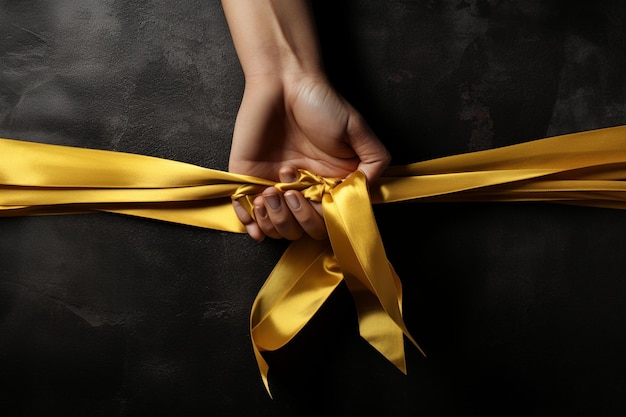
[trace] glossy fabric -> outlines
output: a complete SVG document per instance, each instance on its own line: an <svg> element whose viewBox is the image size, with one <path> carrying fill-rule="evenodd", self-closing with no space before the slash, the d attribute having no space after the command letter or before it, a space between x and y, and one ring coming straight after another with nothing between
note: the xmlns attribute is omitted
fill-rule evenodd
<svg viewBox="0 0 626 417"><path fill-rule="evenodd" d="M321 241L305 238L292 242L259 292L252 307L250 326L253 347L264 383L269 393L268 366L260 352L279 349L291 340L308 322L337 286L344 280L355 298L361 336L405 373L404 336L417 346L402 319L402 289L400 280L387 258L371 205L403 201L540 201L625 209L626 203L626 126L554 137L496 149L441 158L404 166L390 167L380 179L368 185L363 174L358 171L344 180L323 178L303 170L295 183L277 184L263 179L223 172L174 161L133 154L41 144L0 138L0 216L82 213L104 211L143 217L232 232L245 232L232 210L232 199L237 199L251 211L253 197L268 186L301 190L309 199L321 202L330 239Z"/></svg>

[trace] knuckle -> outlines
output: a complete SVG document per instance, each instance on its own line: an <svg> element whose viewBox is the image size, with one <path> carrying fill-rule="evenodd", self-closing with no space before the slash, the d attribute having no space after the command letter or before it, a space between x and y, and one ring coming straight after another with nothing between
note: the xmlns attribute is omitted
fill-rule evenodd
<svg viewBox="0 0 626 417"><path fill-rule="evenodd" d="M319 240L323 240L328 236L324 221L319 218L316 213L310 213L303 218L298 218L299 223L303 229L307 234L315 239Z"/></svg>
<svg viewBox="0 0 626 417"><path fill-rule="evenodd" d="M288 227L294 223L293 217L289 211L281 212L283 211L279 212L270 214L271 222L275 227L279 228L283 228Z"/></svg>
<svg viewBox="0 0 626 417"><path fill-rule="evenodd" d="M269 237L275 239L279 239L281 236L274 227L270 224L269 225L265 224L259 224L260 227L264 234Z"/></svg>
<svg viewBox="0 0 626 417"><path fill-rule="evenodd" d="M299 223L291 215L283 217L282 215L279 219L273 220L273 224L278 233L285 238L290 240L294 240L299 238L303 235L303 230Z"/></svg>
<svg viewBox="0 0 626 417"><path fill-rule="evenodd" d="M319 218L318 218L316 213L309 211L305 211L307 212L302 212L297 215L296 217L299 224L306 228L309 227L313 227L319 224Z"/></svg>

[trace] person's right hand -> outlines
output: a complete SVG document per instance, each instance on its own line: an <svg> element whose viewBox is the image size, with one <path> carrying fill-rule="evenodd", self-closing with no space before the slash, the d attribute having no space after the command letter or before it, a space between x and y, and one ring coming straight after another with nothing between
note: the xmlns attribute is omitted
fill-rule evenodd
<svg viewBox="0 0 626 417"><path fill-rule="evenodd" d="M390 162L390 155L359 113L319 74L293 74L287 77L278 77L267 75L247 79L243 99L236 121L229 164L229 171L284 182L291 182L297 180L297 169L304 169L325 177L344 178L356 170L362 170L370 181L379 176ZM251 237L260 241L266 236L277 238L297 239L305 233L317 239L324 239L327 235L319 204L312 204L298 191L287 191L284 195L274 187L269 187L254 202L256 222L236 201L234 206L238 217Z"/></svg>

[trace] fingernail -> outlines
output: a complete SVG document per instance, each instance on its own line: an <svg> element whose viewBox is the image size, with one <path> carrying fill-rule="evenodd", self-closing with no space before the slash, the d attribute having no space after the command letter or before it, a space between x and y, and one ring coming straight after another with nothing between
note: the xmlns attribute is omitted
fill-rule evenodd
<svg viewBox="0 0 626 417"><path fill-rule="evenodd" d="M290 171L285 173L284 178L286 181L287 182L295 182L299 179L298 178L296 174L294 171Z"/></svg>
<svg viewBox="0 0 626 417"><path fill-rule="evenodd" d="M271 194L264 197L271 209L276 210L280 208L280 200L278 196L274 194Z"/></svg>
<svg viewBox="0 0 626 417"><path fill-rule="evenodd" d="M296 197L294 193L290 192L291 193L286 193L285 196L286 201L290 208L296 210L300 208L300 202L298 198Z"/></svg>
<svg viewBox="0 0 626 417"><path fill-rule="evenodd" d="M266 218L267 216L267 212L264 206L262 205L260 206L255 206L255 214L257 218Z"/></svg>

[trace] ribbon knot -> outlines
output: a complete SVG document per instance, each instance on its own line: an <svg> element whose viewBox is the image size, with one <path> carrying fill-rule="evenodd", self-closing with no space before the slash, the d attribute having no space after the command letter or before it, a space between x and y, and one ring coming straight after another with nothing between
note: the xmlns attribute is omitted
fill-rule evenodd
<svg viewBox="0 0 626 417"><path fill-rule="evenodd" d="M301 169L298 172L298 177L295 181L286 183L276 183L272 185L282 192L290 190L296 190L301 192L308 200L316 202L322 202L324 194L328 193L343 181L342 179L324 177L313 173L307 170ZM253 218L255 218L253 201L268 185L250 184L244 184L237 188L236 192L232 195L232 199L239 202Z"/></svg>
<svg viewBox="0 0 626 417"><path fill-rule="evenodd" d="M307 170L302 169L298 170L299 176L297 180L291 183L278 183L275 187L282 191L282 192L295 189L301 191L307 199L317 202L321 202L323 198L323 195L328 193L342 182L343 180L339 178L334 178L324 177L313 173Z"/></svg>

